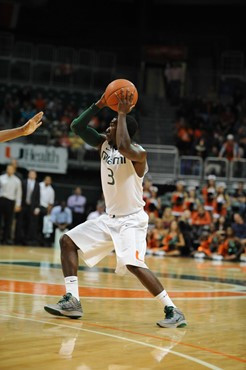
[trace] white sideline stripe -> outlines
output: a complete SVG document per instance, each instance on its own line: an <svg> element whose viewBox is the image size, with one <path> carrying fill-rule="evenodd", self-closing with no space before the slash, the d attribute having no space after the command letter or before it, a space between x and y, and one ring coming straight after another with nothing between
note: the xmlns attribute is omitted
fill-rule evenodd
<svg viewBox="0 0 246 370"><path fill-rule="evenodd" d="M215 297L182 297L172 298L176 301L177 300L183 301L184 300L215 300L242 299L246 299L246 295L244 296L235 296ZM83 296L79 298L82 299L89 299L116 300L139 300L150 301L157 300L154 298L148 298L128 297L99 297ZM33 296L44 297L48 298L49 297L61 297L61 295L51 295L37 294L17 292L0 291L0 294L11 294ZM65 290L64 293L65 295Z"/></svg>
<svg viewBox="0 0 246 370"><path fill-rule="evenodd" d="M76 328L72 326L62 324L52 323L48 321L46 321L35 319L23 317L15 316L11 315L1 314L1 316L6 317L15 318L17 319L30 321L53 325L60 327L63 327L88 332L100 335L106 336L117 339L130 342L144 346L149 347L160 350L166 352L167 350L161 347L157 346L147 343L128 338L115 335L98 331L97 330L93 330L81 328ZM213 370L222 370L222 369L216 366L204 361L194 357L178 352L172 350L168 350L168 352L180 357L182 357L186 359L197 363Z"/></svg>

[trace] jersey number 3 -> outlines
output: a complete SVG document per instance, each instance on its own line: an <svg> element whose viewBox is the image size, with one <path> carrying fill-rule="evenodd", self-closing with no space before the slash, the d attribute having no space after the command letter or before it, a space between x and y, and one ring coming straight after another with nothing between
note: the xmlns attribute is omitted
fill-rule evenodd
<svg viewBox="0 0 246 370"><path fill-rule="evenodd" d="M116 184L115 183L114 174L112 170L113 169L107 168L109 172L108 175L108 176L110 179L111 180L107 182L107 184L112 185Z"/></svg>

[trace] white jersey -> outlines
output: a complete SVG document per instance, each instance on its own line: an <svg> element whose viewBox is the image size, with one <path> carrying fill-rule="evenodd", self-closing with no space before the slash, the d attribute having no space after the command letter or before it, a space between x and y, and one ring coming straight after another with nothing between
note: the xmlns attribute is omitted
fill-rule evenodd
<svg viewBox="0 0 246 370"><path fill-rule="evenodd" d="M124 157L120 152L109 145L107 141L105 141L102 146L101 151L101 177L102 185L106 206L106 212L110 215L121 216L135 213L141 210L145 204L143 200L143 177L138 176L133 165L132 161Z"/></svg>

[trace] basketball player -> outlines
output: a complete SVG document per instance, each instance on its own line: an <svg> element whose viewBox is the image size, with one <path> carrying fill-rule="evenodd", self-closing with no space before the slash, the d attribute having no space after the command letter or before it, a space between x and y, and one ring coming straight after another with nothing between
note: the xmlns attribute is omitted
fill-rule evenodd
<svg viewBox="0 0 246 370"><path fill-rule="evenodd" d="M140 281L162 304L166 315L165 319L156 323L161 327L172 328L186 326L186 321L182 312L176 307L159 281L148 268L144 261L146 246L146 236L148 221L148 217L143 208L144 204L142 183L144 175L147 171L146 152L141 146L134 144L131 140L137 129L137 123L133 117L127 115L133 107L133 95L128 92L121 91L117 97L119 102L118 109L118 117L112 120L109 127L106 131L106 136L99 134L88 125L91 119L106 103L103 95L100 100L85 111L76 119L72 123L72 130L88 144L99 148L101 157L101 178L107 213L94 220L86 221L65 233L60 240L62 269L65 279L66 293L58 303L53 305L45 305L44 308L48 313L59 316L64 316L77 319L83 315L82 307L79 298L77 273L78 267L78 249L82 253L82 257L88 266L92 267L115 249L117 262L116 273L123 274L128 270L136 276Z"/></svg>
<svg viewBox="0 0 246 370"><path fill-rule="evenodd" d="M42 124L41 120L43 115L43 112L39 112L25 124L23 126L12 129L4 130L0 131L0 142L3 142L11 140L22 136L26 136L31 134Z"/></svg>

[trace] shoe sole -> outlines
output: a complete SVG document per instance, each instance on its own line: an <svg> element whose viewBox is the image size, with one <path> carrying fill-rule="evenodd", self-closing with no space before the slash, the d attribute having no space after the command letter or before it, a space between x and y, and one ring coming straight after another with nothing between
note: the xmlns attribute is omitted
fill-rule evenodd
<svg viewBox="0 0 246 370"><path fill-rule="evenodd" d="M59 310L52 308L48 306L44 306L44 310L50 314L57 316L69 317L69 318L73 319L77 319L82 317L84 315L81 313L76 312L78 311L71 311L68 315L67 311Z"/></svg>
<svg viewBox="0 0 246 370"><path fill-rule="evenodd" d="M165 328L180 328L185 327L187 326L187 322L184 320L181 321L175 324L165 324L165 326L161 325L160 322L155 323L160 327Z"/></svg>

